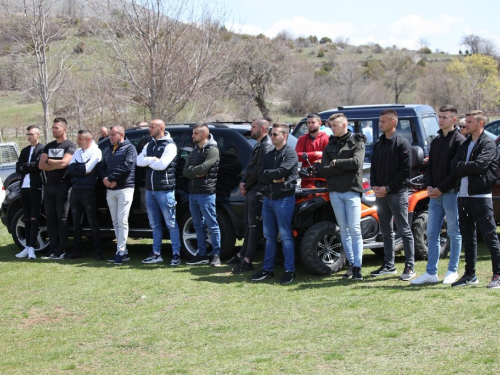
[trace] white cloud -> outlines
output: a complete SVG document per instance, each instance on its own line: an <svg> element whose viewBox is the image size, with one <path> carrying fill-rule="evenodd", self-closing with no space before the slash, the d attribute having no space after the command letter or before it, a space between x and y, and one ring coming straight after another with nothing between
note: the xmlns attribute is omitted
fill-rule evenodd
<svg viewBox="0 0 500 375"><path fill-rule="evenodd" d="M242 34L257 35L264 32L263 31L260 27L250 24L229 23L227 24L226 25L227 29L234 32Z"/></svg>
<svg viewBox="0 0 500 375"><path fill-rule="evenodd" d="M300 16L296 16L291 19L283 19L278 21L265 31L265 34L270 37L274 37L281 31L286 30L297 36L301 36L305 37L313 34L319 38L326 36L332 38L339 36L347 36L356 32L356 28L350 23L327 23L310 20Z"/></svg>

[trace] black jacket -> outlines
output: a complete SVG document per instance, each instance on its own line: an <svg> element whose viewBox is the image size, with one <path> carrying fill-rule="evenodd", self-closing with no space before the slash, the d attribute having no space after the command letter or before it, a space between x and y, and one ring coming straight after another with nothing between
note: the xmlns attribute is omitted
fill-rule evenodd
<svg viewBox="0 0 500 375"><path fill-rule="evenodd" d="M362 194L363 174L363 163L365 155L365 149L366 137L362 134L354 134L349 131L344 136L340 137L330 136L329 143L324 149L321 164L321 174L327 178L328 190L338 192L346 192L353 191ZM333 166L333 160L335 160L335 166Z"/></svg>
<svg viewBox="0 0 500 375"><path fill-rule="evenodd" d="M114 147L112 144L104 151L99 174L99 178L102 180L107 177L110 182L116 181L117 185L113 190L135 187L135 170L137 155L135 146L126 138L122 143L119 143L118 148L113 152Z"/></svg>
<svg viewBox="0 0 500 375"><path fill-rule="evenodd" d="M461 144L465 141L465 137L460 133L458 127L444 136L442 130L438 130L438 135L431 143L428 162L425 169L425 184L424 188L429 187L438 188L443 194L455 188L457 178L451 175L451 162L458 151Z"/></svg>
<svg viewBox="0 0 500 375"><path fill-rule="evenodd" d="M39 143L35 147L32 154L31 160L32 161L28 162L30 154L31 145L23 148L21 152L18 160L16 164L16 173L21 174L21 187L25 176L29 173L30 177L30 184L31 188L41 188L44 182L43 175L38 167L40 158L43 151L44 145Z"/></svg>
<svg viewBox="0 0 500 375"><path fill-rule="evenodd" d="M265 186L264 195L268 198L274 200L286 198L294 195L298 176L298 157L295 149L287 144L280 150L273 149L265 155L259 173L259 182ZM272 180L280 180L284 178L285 182L275 183Z"/></svg>
<svg viewBox="0 0 500 375"><path fill-rule="evenodd" d="M212 134L209 134L208 140L201 148L196 144L189 156L186 164L183 169L183 176L189 179L188 188L188 192L191 194L215 194L216 190L217 178L220 159L216 141L214 139Z"/></svg>
<svg viewBox="0 0 500 375"><path fill-rule="evenodd" d="M411 145L407 139L395 132L390 139L386 139L384 134L374 143L370 173L370 186L389 186L389 194L393 194L406 191L409 180L411 169Z"/></svg>
<svg viewBox="0 0 500 375"><path fill-rule="evenodd" d="M251 190L251 189L260 191L264 190L264 185L260 184L258 178L260 169L265 155L273 149L273 145L272 144L269 136L265 135L260 142L257 142L254 147L249 161L247 167L245 177L245 190Z"/></svg>
<svg viewBox="0 0 500 375"><path fill-rule="evenodd" d="M452 161L451 168L452 176L458 178L456 185L456 191L460 190L461 178L468 176L468 196L483 194L490 194L496 182L497 178L498 157L495 142L491 139L483 132L478 138L470 156L469 161L466 161L468 148L472 140L470 136L465 140L459 148L457 153Z"/></svg>

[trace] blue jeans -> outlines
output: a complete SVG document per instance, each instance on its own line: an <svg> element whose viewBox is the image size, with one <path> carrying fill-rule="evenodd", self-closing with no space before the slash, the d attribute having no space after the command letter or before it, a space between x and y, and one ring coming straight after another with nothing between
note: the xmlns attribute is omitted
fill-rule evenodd
<svg viewBox="0 0 500 375"><path fill-rule="evenodd" d="M262 209L262 214L264 238L266 239L265 254L262 268L267 271L273 271L277 248L278 236L279 231L285 260L284 265L286 272L295 272L295 263L294 265L295 254L294 243L292 231L292 220L295 204L295 196L291 196L282 199L272 200L265 196Z"/></svg>
<svg viewBox="0 0 500 375"><path fill-rule="evenodd" d="M198 249L198 255L203 256L207 255L206 239L205 222L206 222L210 234L212 249L211 255L220 254L221 240L220 231L216 216L216 206L215 202L216 196L215 194L189 194L189 205L192 217L193 225L196 232Z"/></svg>
<svg viewBox="0 0 500 375"><path fill-rule="evenodd" d="M361 211L361 198L359 193L350 191L351 192L329 192L330 199L340 231L341 241L345 251L348 261L351 266L362 267L363 243L360 225Z"/></svg>
<svg viewBox="0 0 500 375"><path fill-rule="evenodd" d="M384 245L384 263L389 266L394 266L395 256L395 234L393 228L393 217L403 242L405 257L405 265L413 269L414 265L414 239L408 221L408 191L392 194L388 194L384 197L376 199L377 209Z"/></svg>
<svg viewBox="0 0 500 375"><path fill-rule="evenodd" d="M181 243L178 225L176 221L176 203L174 190L162 191L152 191L146 190L146 202L148 217L153 236L153 252L156 254L161 254L163 234L163 227L162 216L169 231L173 254L180 254Z"/></svg>
<svg viewBox="0 0 500 375"><path fill-rule="evenodd" d="M444 218L446 215L447 223L447 231L450 241L450 259L448 267L448 271L457 272L461 250L462 240L459 227L458 212L457 194L452 191L443 194L439 197L430 199L429 205L427 231L428 245L428 260L426 270L427 273L433 275L437 274L440 251L440 233Z"/></svg>

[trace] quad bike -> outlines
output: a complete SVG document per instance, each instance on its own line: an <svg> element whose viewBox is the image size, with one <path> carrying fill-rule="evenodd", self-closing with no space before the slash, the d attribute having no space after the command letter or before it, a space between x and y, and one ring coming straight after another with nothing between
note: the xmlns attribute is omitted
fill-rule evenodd
<svg viewBox="0 0 500 375"><path fill-rule="evenodd" d="M345 264L346 256L340 238L340 233L330 201L325 179L319 177L318 169L310 166L301 169L298 175L303 176L314 177L314 184L305 188L298 188L296 192L296 205L292 224L296 241L300 246L300 252L303 263L310 272L317 275L327 275L340 271ZM424 176L420 175L410 180L409 193L408 217L414 238L415 252L415 259L425 259L427 255L427 238L426 234L429 198L426 190L422 190ZM363 179L363 195L361 201L361 228L363 240L363 248L370 249L377 254L384 255L384 250L380 226L375 204L375 196L369 185L368 180ZM449 250L449 243L446 233L446 222L441 231L441 257L446 256ZM395 235L395 249L398 253L403 250L402 240L394 223Z"/></svg>

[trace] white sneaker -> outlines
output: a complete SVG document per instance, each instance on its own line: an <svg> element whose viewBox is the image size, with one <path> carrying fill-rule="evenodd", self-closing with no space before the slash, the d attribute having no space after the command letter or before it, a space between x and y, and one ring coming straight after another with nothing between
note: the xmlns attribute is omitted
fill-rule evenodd
<svg viewBox="0 0 500 375"><path fill-rule="evenodd" d="M431 284L435 284L439 282L439 280L437 274L433 275L431 275L426 272L419 277L410 281L411 284L416 285L427 284L427 283Z"/></svg>
<svg viewBox="0 0 500 375"><path fill-rule="evenodd" d="M36 257L35 252L33 247L29 247L28 250L28 259L36 259Z"/></svg>
<svg viewBox="0 0 500 375"><path fill-rule="evenodd" d="M27 247L19 253L15 255L18 258L24 258L28 256L29 252L29 248Z"/></svg>
<svg viewBox="0 0 500 375"><path fill-rule="evenodd" d="M445 275L445 277L443 281L443 284L451 284L455 282L458 278L458 274L457 272L447 271Z"/></svg>

